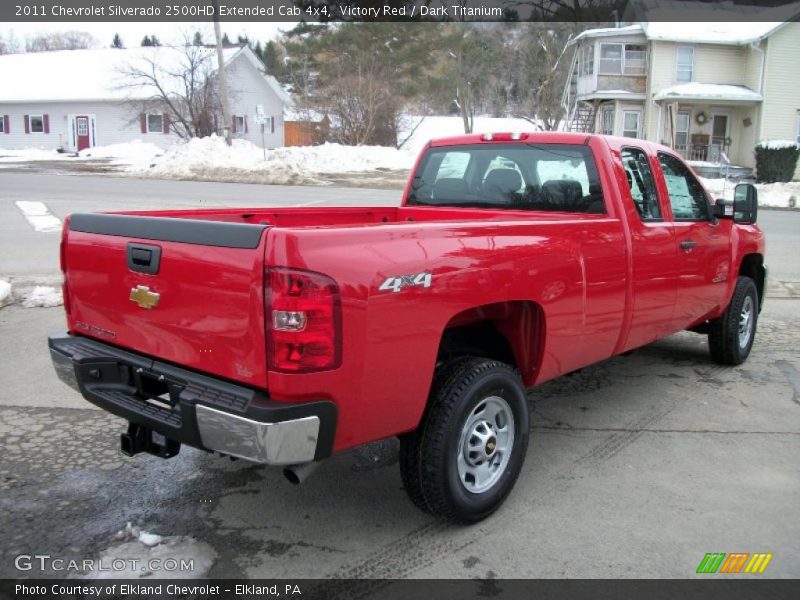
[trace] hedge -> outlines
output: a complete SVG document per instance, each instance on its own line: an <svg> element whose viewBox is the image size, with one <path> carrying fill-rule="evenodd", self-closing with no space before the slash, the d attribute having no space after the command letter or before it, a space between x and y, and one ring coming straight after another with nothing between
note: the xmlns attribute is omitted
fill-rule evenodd
<svg viewBox="0 0 800 600"><path fill-rule="evenodd" d="M787 182L793 179L800 153L800 148L795 144L780 144L765 142L761 142L755 147L756 169L757 181L765 183L782 182Z"/></svg>

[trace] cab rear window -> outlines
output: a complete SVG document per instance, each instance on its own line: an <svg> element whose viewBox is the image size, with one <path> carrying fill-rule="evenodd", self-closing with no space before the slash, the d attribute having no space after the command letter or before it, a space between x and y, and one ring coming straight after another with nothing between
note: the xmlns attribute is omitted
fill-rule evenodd
<svg viewBox="0 0 800 600"><path fill-rule="evenodd" d="M588 147L580 145L556 144L494 144L430 148L424 157L413 179L408 200L409 205L447 206L523 210L535 210L605 214L603 193L593 155Z"/></svg>

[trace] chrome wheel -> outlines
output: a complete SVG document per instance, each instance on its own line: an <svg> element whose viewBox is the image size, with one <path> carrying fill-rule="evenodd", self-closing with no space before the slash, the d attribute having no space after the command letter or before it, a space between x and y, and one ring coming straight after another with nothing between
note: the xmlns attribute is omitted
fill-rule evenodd
<svg viewBox="0 0 800 600"><path fill-rule="evenodd" d="M754 320L754 304L751 296L749 295L744 298L739 318L738 333L739 347L743 349L747 347L753 334Z"/></svg>
<svg viewBox="0 0 800 600"><path fill-rule="evenodd" d="M460 481L466 490L472 493L481 493L490 489L502 476L509 462L514 442L514 417L510 407L506 400L498 396L493 396L482 399L466 419L459 440L457 464Z"/></svg>

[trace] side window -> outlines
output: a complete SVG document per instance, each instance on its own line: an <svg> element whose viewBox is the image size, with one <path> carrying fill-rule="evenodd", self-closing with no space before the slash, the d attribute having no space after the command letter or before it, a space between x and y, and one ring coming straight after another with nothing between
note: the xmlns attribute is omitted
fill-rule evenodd
<svg viewBox="0 0 800 600"><path fill-rule="evenodd" d="M632 198L641 219L645 220L660 220L662 217L655 184L646 153L642 149L633 147L624 147L621 152L622 161Z"/></svg>
<svg viewBox="0 0 800 600"><path fill-rule="evenodd" d="M675 220L683 220L700 221L709 219L708 202L705 191L690 170L677 157L659 151L658 157L666 182L670 203Z"/></svg>

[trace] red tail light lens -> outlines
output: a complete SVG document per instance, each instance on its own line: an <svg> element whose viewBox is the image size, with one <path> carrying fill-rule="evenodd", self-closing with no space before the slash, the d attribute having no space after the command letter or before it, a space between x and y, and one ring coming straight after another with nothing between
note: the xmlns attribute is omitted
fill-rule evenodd
<svg viewBox="0 0 800 600"><path fill-rule="evenodd" d="M317 273L290 269L274 268L266 271L266 315L268 362L270 370L292 373L312 372L337 368L341 362L341 314L339 290L335 282L328 277Z"/></svg>
<svg viewBox="0 0 800 600"><path fill-rule="evenodd" d="M66 314L69 316L71 311L71 307L69 297L69 288L67 276L67 241L70 219L69 214L64 220L62 230L60 246L60 268L62 272L62 295Z"/></svg>

